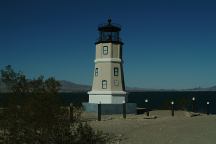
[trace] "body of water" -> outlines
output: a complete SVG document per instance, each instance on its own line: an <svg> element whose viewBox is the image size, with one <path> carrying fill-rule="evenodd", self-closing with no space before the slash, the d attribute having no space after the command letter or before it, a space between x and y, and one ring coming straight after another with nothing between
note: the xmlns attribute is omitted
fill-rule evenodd
<svg viewBox="0 0 216 144"><path fill-rule="evenodd" d="M131 103L136 103L138 108L139 107L147 107L151 109L169 109L170 107L170 101L174 101L175 105L175 109L178 110L182 109L183 110L192 110L192 98L195 97L195 110L198 112L206 112L207 108L207 101L209 101L209 107L210 113L212 113L216 114L216 91L147 91L145 92L130 92L128 96L128 102ZM63 98L66 105L70 103L71 102L76 104L80 104L83 102L88 102L88 94L83 92L84 93L62 93ZM147 98L148 100L148 104L144 103Z"/></svg>
<svg viewBox="0 0 216 144"><path fill-rule="evenodd" d="M192 98L195 97L195 110L198 112L206 112L207 108L207 101L209 101L210 102L209 107L210 113L215 114L216 114L216 91L147 91L145 92L130 92L128 96L128 102L131 103L136 103L138 108L139 107L147 107L151 109L170 109L170 101L174 101L176 110L182 109L185 110L191 110L192 106ZM77 105L81 105L82 102L88 102L88 94L85 92L82 92L78 93L60 93L60 95L64 104L65 105L69 105L69 103L73 103ZM0 97L0 102L2 106L6 101L7 94L1 94ZM148 103L146 105L145 100L148 99Z"/></svg>

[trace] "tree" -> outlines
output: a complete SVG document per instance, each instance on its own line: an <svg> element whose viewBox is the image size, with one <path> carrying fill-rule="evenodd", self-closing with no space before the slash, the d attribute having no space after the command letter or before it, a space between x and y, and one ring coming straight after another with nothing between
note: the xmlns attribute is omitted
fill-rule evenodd
<svg viewBox="0 0 216 144"><path fill-rule="evenodd" d="M0 119L1 123L0 127L3 131L1 138L4 143L13 144L22 144L26 143L27 144L31 143L36 144L68 144L75 143L79 144L92 143L104 143L108 140L103 134L95 131L86 123L81 122L79 117L74 117L72 122L68 117L66 108L61 108L61 100L58 95L58 91L60 87L60 83L53 78L53 77L46 79L42 76L32 80L27 78L22 72L15 72L11 66L6 66L5 69L1 70L1 80L6 84L8 88L11 93L9 102L7 106L7 111L4 111L2 116ZM76 113L78 111L75 109Z"/></svg>

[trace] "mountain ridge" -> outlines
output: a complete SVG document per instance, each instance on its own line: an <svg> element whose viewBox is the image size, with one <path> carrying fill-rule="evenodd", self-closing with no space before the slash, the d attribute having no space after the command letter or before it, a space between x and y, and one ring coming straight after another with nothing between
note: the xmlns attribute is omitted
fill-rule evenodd
<svg viewBox="0 0 216 144"><path fill-rule="evenodd" d="M91 86L87 85L79 84L72 82L64 80L59 80L59 81L61 85L59 92L85 92L90 90L91 88Z"/></svg>
<svg viewBox="0 0 216 144"><path fill-rule="evenodd" d="M161 89L147 88L131 87L126 87L126 91L136 92L149 91L216 91L216 86L210 86L212 87L205 88L197 87L199 88L185 89ZM62 81L59 81L62 86L60 90L60 92L68 92L79 91L83 91L83 92L91 90L91 86L87 85L78 84L68 81L64 80L60 80ZM67 85L67 86L65 85L66 83Z"/></svg>
<svg viewBox="0 0 216 144"><path fill-rule="evenodd" d="M63 92L67 93L74 92L86 92L91 90L91 86L89 85L78 84L70 81L64 80L59 80L59 82L61 85L59 92ZM151 91L216 91L216 85L214 86L213 86L206 88L199 87L195 88L187 89L179 89L181 90L175 89L158 89L148 88L132 87L126 87L126 91L133 92ZM4 83L0 81L0 92L8 92L6 87Z"/></svg>

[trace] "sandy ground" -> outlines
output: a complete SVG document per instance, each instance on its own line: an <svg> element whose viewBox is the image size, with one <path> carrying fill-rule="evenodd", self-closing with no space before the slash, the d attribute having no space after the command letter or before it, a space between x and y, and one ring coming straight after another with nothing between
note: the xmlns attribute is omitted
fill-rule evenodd
<svg viewBox="0 0 216 144"><path fill-rule="evenodd" d="M157 116L157 119L144 119L147 117L144 115L127 115L127 119L122 119L122 115L110 115L102 116L102 121L97 121L97 115L90 113L84 113L83 116L89 123L92 127L98 130L102 130L104 132L109 133L116 136L117 138L114 143L127 144L216 144L216 115L210 115L208 116L204 114L198 115L200 116L190 117L190 113L182 111L176 111L174 117L171 116L171 111L154 111L150 112L150 116Z"/></svg>

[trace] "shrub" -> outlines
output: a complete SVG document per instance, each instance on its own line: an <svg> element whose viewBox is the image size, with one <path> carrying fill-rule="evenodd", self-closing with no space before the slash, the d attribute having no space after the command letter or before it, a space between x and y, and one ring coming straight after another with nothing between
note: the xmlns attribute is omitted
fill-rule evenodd
<svg viewBox="0 0 216 144"><path fill-rule="evenodd" d="M94 131L87 123L80 120L80 110L74 107L74 115L68 117L67 109L61 108L61 104L60 99L57 94L60 86L59 82L52 78L44 79L43 75L35 79L31 80L26 78L26 76L20 72L18 73L14 72L11 66L7 66L4 70L1 70L1 79L7 86L10 92L10 99L7 105L7 109L0 112L0 143L15 144L80 144L84 144L91 143L89 144L101 143L99 144L105 143L108 141L107 137L102 132Z"/></svg>

